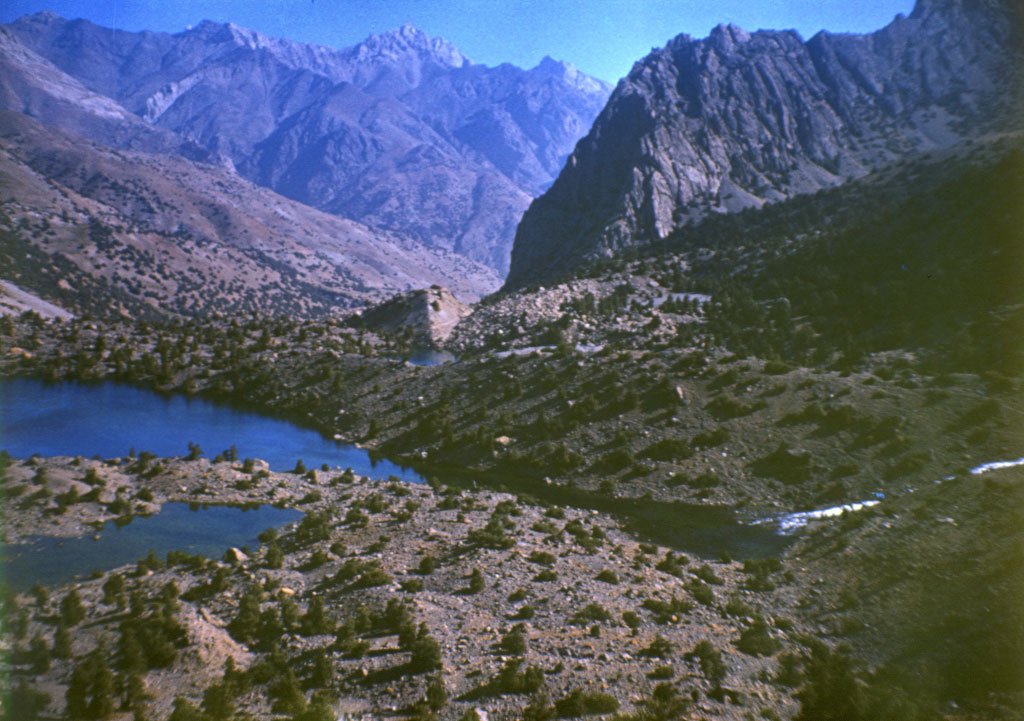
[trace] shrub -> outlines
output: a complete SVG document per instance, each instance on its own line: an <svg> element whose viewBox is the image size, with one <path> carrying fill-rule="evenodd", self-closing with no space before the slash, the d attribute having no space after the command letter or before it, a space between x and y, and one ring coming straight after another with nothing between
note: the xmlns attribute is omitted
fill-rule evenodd
<svg viewBox="0 0 1024 721"><path fill-rule="evenodd" d="M645 656L662 659L670 655L674 648L674 644L661 636L657 635L646 648L642 649L640 653Z"/></svg>
<svg viewBox="0 0 1024 721"><path fill-rule="evenodd" d="M687 584L687 588L696 600L702 604L707 605L713 604L715 600L714 591L707 585L699 580L694 580Z"/></svg>
<svg viewBox="0 0 1024 721"><path fill-rule="evenodd" d="M782 642L771 636L769 626L760 616L756 616L750 626L741 633L740 637L735 643L738 649L750 655L757 656L770 656L781 650Z"/></svg>
<svg viewBox="0 0 1024 721"><path fill-rule="evenodd" d="M699 433L693 438L693 446L696 448L710 448L724 443L729 440L730 434L727 428L723 426L719 426L712 430Z"/></svg>
<svg viewBox="0 0 1024 721"><path fill-rule="evenodd" d="M928 453L922 450L918 450L906 454L898 459L887 469L886 474L887 478L895 478L912 473L920 469L926 464L929 459Z"/></svg>
<svg viewBox="0 0 1024 721"><path fill-rule="evenodd" d="M526 639L522 632L516 629L514 629L502 637L499 644L502 651L510 655L522 655L526 650L527 644Z"/></svg>
<svg viewBox="0 0 1024 721"><path fill-rule="evenodd" d="M281 569L283 565L284 555L283 551L280 545L272 541L267 550L264 565L267 569Z"/></svg>
<svg viewBox="0 0 1024 721"><path fill-rule="evenodd" d="M692 570L691 572L700 579L709 584L716 585L720 585L724 583L723 579L716 575L713 569L708 564L702 564L702 565Z"/></svg>
<svg viewBox="0 0 1024 721"><path fill-rule="evenodd" d="M577 624L585 624L589 622L596 622L609 621L612 617L610 612L598 603L590 603L571 617L571 622Z"/></svg>
<svg viewBox="0 0 1024 721"><path fill-rule="evenodd" d="M587 715L610 713L616 711L619 707L619 703L615 697L603 692L584 692L579 689L575 689L565 697L556 701L555 706L556 714L560 717L571 717Z"/></svg>
<svg viewBox="0 0 1024 721"><path fill-rule="evenodd" d="M692 457L694 453L693 448L688 440L676 438L665 438L650 445L642 452L642 456L654 460L665 460L686 459Z"/></svg>
<svg viewBox="0 0 1024 721"><path fill-rule="evenodd" d="M484 528L471 530L467 535L467 541L472 544L493 549L504 549L511 548L515 543L514 539L507 536L500 518L492 516Z"/></svg>
<svg viewBox="0 0 1024 721"><path fill-rule="evenodd" d="M483 575L479 568L474 568L471 573L469 581L468 592L472 594L478 593L484 590L485 586L485 583Z"/></svg>
<svg viewBox="0 0 1024 721"><path fill-rule="evenodd" d="M774 677L775 682L788 687L793 687L798 686L803 676L801 669L802 662L800 656L794 653L783 653L778 658L778 668Z"/></svg>
<svg viewBox="0 0 1024 721"><path fill-rule="evenodd" d="M664 665L657 667L647 674L649 679L656 680L667 680L673 678L675 674L673 667L669 665Z"/></svg>
<svg viewBox="0 0 1024 721"><path fill-rule="evenodd" d="M754 471L760 475L775 478L787 484L794 484L808 480L815 469L810 454L791 452L787 443L782 441L776 449L769 454L753 462L751 466Z"/></svg>
<svg viewBox="0 0 1024 721"><path fill-rule="evenodd" d="M510 618L513 620L530 620L535 614L535 610L533 606L526 604L518 609Z"/></svg>
<svg viewBox="0 0 1024 721"><path fill-rule="evenodd" d="M742 416L747 415L758 409L754 406L748 405L729 395L722 395L715 398L704 406L716 420L721 421Z"/></svg>
<svg viewBox="0 0 1024 721"><path fill-rule="evenodd" d="M534 550L530 554L527 559L529 562L550 567L555 564L556 558L553 554L543 551Z"/></svg>
<svg viewBox="0 0 1024 721"><path fill-rule="evenodd" d="M516 658L508 660L489 685L489 690L498 694L515 694L534 693L542 687L544 680L543 670L535 666L530 666L522 670L523 658Z"/></svg>
<svg viewBox="0 0 1024 721"><path fill-rule="evenodd" d="M679 577L682 575L682 568L690 561L682 554L677 555L671 551L667 551L665 557L656 564L655 568L660 571Z"/></svg>
<svg viewBox="0 0 1024 721"><path fill-rule="evenodd" d="M674 596L671 600L666 602L658 599L650 598L644 600L642 604L643 608L650 611L654 614L655 621L662 624L671 622L673 618L678 619L683 614L688 613L692 608L692 604L688 601Z"/></svg>
<svg viewBox="0 0 1024 721"><path fill-rule="evenodd" d="M596 576L596 580L611 584L619 584L619 579L616 573L610 569L604 569Z"/></svg>
<svg viewBox="0 0 1024 721"><path fill-rule="evenodd" d="M750 616L753 612L751 606L739 598L735 597L728 601L724 608L725 612L730 616L737 617L743 617Z"/></svg>
<svg viewBox="0 0 1024 721"><path fill-rule="evenodd" d="M623 621L628 628L634 630L640 627L642 621L639 615L632 611L625 611L622 615Z"/></svg>
<svg viewBox="0 0 1024 721"><path fill-rule="evenodd" d="M725 678L727 670L720 651L714 647L710 641L704 640L697 644L688 656L698 658L702 672L706 678L718 687Z"/></svg>
<svg viewBox="0 0 1024 721"><path fill-rule="evenodd" d="M366 588L386 585L391 583L393 579L388 573L381 568L375 566L364 571L354 583L354 587L359 588Z"/></svg>

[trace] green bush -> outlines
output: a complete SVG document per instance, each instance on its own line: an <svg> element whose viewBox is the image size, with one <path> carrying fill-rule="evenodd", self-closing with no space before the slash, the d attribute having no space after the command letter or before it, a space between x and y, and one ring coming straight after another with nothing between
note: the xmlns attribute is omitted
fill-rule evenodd
<svg viewBox="0 0 1024 721"><path fill-rule="evenodd" d="M526 638L522 632L518 629L514 629L501 637L499 646L503 652L512 655L521 655L526 651L527 645Z"/></svg>
<svg viewBox="0 0 1024 721"><path fill-rule="evenodd" d="M658 599L652 598L645 599L641 604L644 609L651 611L654 616L656 622L662 624L672 622L673 617L678 620L683 615L689 612L692 608L692 604L687 600L673 596L670 601L663 601Z"/></svg>
<svg viewBox="0 0 1024 721"><path fill-rule="evenodd" d="M555 556L549 552L533 550L527 558L529 562L550 567L555 564L556 560Z"/></svg>
<svg viewBox="0 0 1024 721"><path fill-rule="evenodd" d="M741 633L740 637L735 643L738 649L750 655L757 656L771 656L778 652L782 646L781 641L771 635L769 625L759 616L755 616L750 626Z"/></svg>
<svg viewBox="0 0 1024 721"><path fill-rule="evenodd" d="M411 645L411 657L409 665L412 670L419 672L432 670L439 667L442 661L442 657L440 645L432 638L428 635L419 635Z"/></svg>
<svg viewBox="0 0 1024 721"><path fill-rule="evenodd" d="M755 473L760 475L774 478L788 484L802 483L810 478L815 469L810 454L792 452L787 443L783 440L776 449L769 454L753 462L751 466Z"/></svg>
<svg viewBox="0 0 1024 721"><path fill-rule="evenodd" d="M718 576L710 566L706 564L702 564L702 565L690 571L700 579L709 584L716 585L721 585L724 583L723 579Z"/></svg>
<svg viewBox="0 0 1024 721"><path fill-rule="evenodd" d="M675 647L673 643L657 634L648 646L640 651L641 655L649 657L662 659L670 656Z"/></svg>
<svg viewBox="0 0 1024 721"><path fill-rule="evenodd" d="M589 622L601 622L611 620L612 616L610 612L598 603L590 603L582 609L578 611L571 617L570 621L575 624L580 624L584 625Z"/></svg>
<svg viewBox="0 0 1024 721"><path fill-rule="evenodd" d="M371 567L363 572L354 583L355 588L366 588L386 585L391 583L394 579L385 571L379 567Z"/></svg>
<svg viewBox="0 0 1024 721"><path fill-rule="evenodd" d="M616 711L619 707L619 703L615 697L603 692L584 692L579 689L575 689L566 696L554 702L556 713L560 718L609 713Z"/></svg>

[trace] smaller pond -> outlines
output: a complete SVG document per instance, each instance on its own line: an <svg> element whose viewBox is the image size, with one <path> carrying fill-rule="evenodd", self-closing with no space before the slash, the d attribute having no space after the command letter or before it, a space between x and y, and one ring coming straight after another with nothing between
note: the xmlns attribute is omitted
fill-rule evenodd
<svg viewBox="0 0 1024 721"><path fill-rule="evenodd" d="M414 365L427 366L433 366L456 361L457 357L452 353L447 351L431 349L415 349L401 356L402 360L406 361Z"/></svg>
<svg viewBox="0 0 1024 721"><path fill-rule="evenodd" d="M284 526L300 519L304 513L293 509L281 509L266 505L247 510L224 506L195 507L184 503L166 503L158 514L148 517L137 517L129 524L119 527L112 521L106 524L95 541L92 535L72 538L33 537L26 543L6 547L3 566L7 585L15 591L23 591L38 583L50 586L86 577L94 569L105 571L135 562L153 550L163 560L169 550L179 550L219 559L229 547L259 547L258 535L267 528Z"/></svg>

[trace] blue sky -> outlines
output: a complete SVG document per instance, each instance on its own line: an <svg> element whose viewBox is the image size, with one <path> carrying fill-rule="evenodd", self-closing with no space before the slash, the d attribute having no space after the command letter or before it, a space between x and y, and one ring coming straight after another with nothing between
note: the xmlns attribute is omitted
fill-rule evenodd
<svg viewBox="0 0 1024 721"><path fill-rule="evenodd" d="M590 74L612 82L627 73L633 62L681 32L704 38L717 23L732 22L749 30L796 28L806 39L821 29L837 32L868 32L886 25L898 13L910 14L915 0L517 0L135 0L4 0L0 5L0 21L7 22L22 15L48 9L68 18L85 17L100 25L128 30L151 30L178 32L203 19L235 23L273 36L340 47L356 44L368 36L410 22L432 35L449 39L474 61L493 66L506 61L522 67L532 67L545 55L570 62Z"/></svg>

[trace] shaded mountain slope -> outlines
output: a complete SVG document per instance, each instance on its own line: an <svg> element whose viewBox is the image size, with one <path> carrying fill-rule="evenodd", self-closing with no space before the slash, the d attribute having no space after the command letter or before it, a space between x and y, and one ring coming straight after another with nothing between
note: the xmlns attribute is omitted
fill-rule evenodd
<svg viewBox="0 0 1024 721"><path fill-rule="evenodd" d="M254 312L317 315L383 298L398 291L443 282L468 299L488 291L497 282L491 271L466 259L311 209L246 182L225 170L172 157L112 150L42 126L20 114L0 111L4 226L4 276L27 290L72 308L102 314L119 311L149 315L202 315L214 312Z"/></svg>

